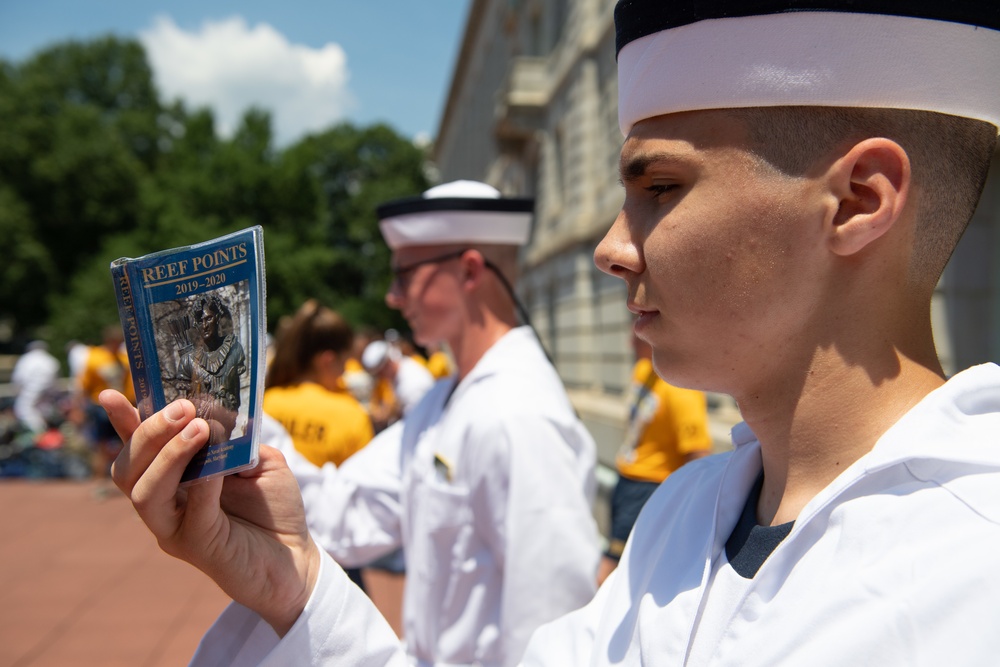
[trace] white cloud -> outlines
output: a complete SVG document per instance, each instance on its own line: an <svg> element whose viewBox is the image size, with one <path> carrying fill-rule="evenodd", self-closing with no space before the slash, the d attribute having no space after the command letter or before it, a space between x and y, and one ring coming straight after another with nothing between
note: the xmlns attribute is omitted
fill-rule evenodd
<svg viewBox="0 0 1000 667"><path fill-rule="evenodd" d="M282 145L297 139L305 132L321 130L342 119L354 108L355 100L347 85L349 78L345 53L339 45L330 43L318 49L292 43L265 22L250 28L240 16L217 21L205 21L198 31L188 32L178 27L170 17L158 16L152 27L139 33L146 50L161 94L167 100L182 98L189 107L211 106L214 112L218 130L224 136L231 136L247 108L255 106L270 110L277 144Z"/></svg>
<svg viewBox="0 0 1000 667"><path fill-rule="evenodd" d="M413 138L413 144L419 148L425 148L431 145L432 141L432 137L430 133L426 131L419 131Z"/></svg>

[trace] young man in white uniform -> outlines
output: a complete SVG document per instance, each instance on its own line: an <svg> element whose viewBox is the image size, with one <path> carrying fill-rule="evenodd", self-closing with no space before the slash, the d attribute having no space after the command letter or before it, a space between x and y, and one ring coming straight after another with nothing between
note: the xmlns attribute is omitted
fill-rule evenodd
<svg viewBox="0 0 1000 667"><path fill-rule="evenodd" d="M735 451L681 468L646 503L616 572L587 608L536 632L525 660L528 665L982 665L996 662L1000 640L995 628L1000 587L1000 367L990 364L967 370L946 382L932 340L929 304L934 287L978 200L994 148L1000 114L1000 9L973 2L824 2L801 2L633 2L616 7L625 205L594 257L601 269L626 281L637 334L652 345L654 364L668 383L727 392L736 398L746 422L733 430ZM909 17L880 15L892 6Z"/></svg>
<svg viewBox="0 0 1000 667"><path fill-rule="evenodd" d="M739 0L621 1L616 9L624 207L594 256L600 268L626 281L637 334L652 345L655 368L671 384L733 394L746 422L734 430L735 451L691 463L669 478L643 509L618 567L588 606L537 631L523 661L530 665L833 665L992 664L1000 650L994 619L1000 592L1000 440L1000 368L988 363L945 380L931 336L929 303L935 284L976 205L1000 125L1000 10L996 4L960 0L944 4L832 0L822 4L781 0L745 6ZM336 571L319 560L292 509L278 524L278 556L252 559L271 574L263 583L240 576L228 558L263 534L217 510L215 491L178 516L175 479L207 429L181 404L173 422L156 415L137 431L119 479L164 547L196 564L267 619L290 647L322 633L329 649L312 651L313 664L388 664L394 657L372 633L352 644L350 622L329 627L321 608L361 609ZM137 425L120 398L105 401L124 433ZM253 484L277 483L285 470L268 458ZM290 492L271 492L268 503L273 512L294 501ZM215 524L240 528L202 545Z"/></svg>
<svg viewBox="0 0 1000 667"><path fill-rule="evenodd" d="M386 301L404 313L419 344L446 341L455 354L459 373L436 384L403 420L335 471L331 466L308 475L297 469L315 539L343 566L360 566L403 546L408 562L403 606L404 640L409 660L418 665L516 665L534 629L586 603L592 598L599 552L597 528L593 518L595 445L569 402L559 378L529 326L516 326L515 305L502 280L511 280L519 246L527 240L533 201L500 198L499 192L483 183L459 182L433 188L423 196L380 206L380 226L392 251L396 277ZM205 639L195 664L237 663L260 642L278 644L274 630L245 607L234 605L225 612ZM290 644L277 647L283 664L297 664L309 658Z"/></svg>

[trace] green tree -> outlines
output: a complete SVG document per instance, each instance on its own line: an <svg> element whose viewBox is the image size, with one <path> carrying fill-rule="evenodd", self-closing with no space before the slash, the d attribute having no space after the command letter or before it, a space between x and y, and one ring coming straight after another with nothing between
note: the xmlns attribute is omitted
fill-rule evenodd
<svg viewBox="0 0 1000 667"><path fill-rule="evenodd" d="M257 224L264 228L269 322L271 327L309 298L316 298L345 314L354 324L403 328L402 319L383 304L389 281L389 253L378 231L374 208L383 201L416 194L427 188L425 152L387 126L358 127L341 123L280 150L274 146L270 114L259 108L247 109L231 139L219 138L210 109L187 109L182 102L160 103L143 49L137 42L110 37L91 42L56 44L17 66L0 60L0 243L12 250L13 260L1 267L0 316L21 335L46 324L54 347L73 337L96 342L103 325L117 317L109 268L111 260L194 243Z"/></svg>
<svg viewBox="0 0 1000 667"><path fill-rule="evenodd" d="M0 183L0 245L3 249L4 259L0 264L0 318L12 325L16 322L24 330L44 324L46 311L43 306L50 291L55 288L55 272L53 263L46 247L41 241L27 207L12 189Z"/></svg>
<svg viewBox="0 0 1000 667"><path fill-rule="evenodd" d="M139 211L142 182L157 162L159 103L142 47L133 41L108 38L86 43L69 42L46 49L19 66L3 63L0 67L0 185L6 200L17 202L8 217L6 234L33 238L34 244L20 244L15 264L23 266L34 257L44 258L35 269L46 276L17 284L26 293L33 292L31 285L43 285L50 298L69 292L76 273L101 247L106 238L135 229ZM51 299L41 299L32 293L29 308L23 298L11 298L5 293L2 309L20 332L48 319Z"/></svg>
<svg viewBox="0 0 1000 667"><path fill-rule="evenodd" d="M311 177L322 207L320 225L301 235L303 241L319 242L329 249L330 259L325 269L309 278L324 289L324 299L356 324L368 324L382 329L390 327L404 328L405 324L398 315L384 305L384 296L389 283L389 252L380 235L375 212L377 205L388 200L418 194L428 187L425 152L384 124L359 128L345 122L319 134L307 137L287 150L283 157L281 170L286 181L304 173ZM290 266L278 278L291 280L296 268Z"/></svg>

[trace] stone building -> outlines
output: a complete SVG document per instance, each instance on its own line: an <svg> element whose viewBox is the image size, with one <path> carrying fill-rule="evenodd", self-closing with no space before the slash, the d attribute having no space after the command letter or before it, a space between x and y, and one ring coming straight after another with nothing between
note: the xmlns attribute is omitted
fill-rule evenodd
<svg viewBox="0 0 1000 667"><path fill-rule="evenodd" d="M617 78L614 43L613 0L470 0L467 21L434 147L434 159L442 181L468 177L487 181L509 195L535 196L537 201L533 236L524 253L519 292L578 409L598 443L601 461L611 465L627 413L621 397L631 370L630 314L626 309L623 281L605 275L594 267L592 252L617 213L624 196L617 177L617 159L622 140L617 121ZM948 373L987 360L1000 361L1000 168L994 168L977 215L941 282L933 312L940 355ZM720 448L728 445L728 428L738 417L730 398L711 395L713 434Z"/></svg>

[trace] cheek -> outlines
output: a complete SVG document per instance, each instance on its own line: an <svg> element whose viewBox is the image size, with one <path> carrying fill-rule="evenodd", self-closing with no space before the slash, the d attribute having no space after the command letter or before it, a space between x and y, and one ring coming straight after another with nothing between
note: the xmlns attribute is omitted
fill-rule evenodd
<svg viewBox="0 0 1000 667"><path fill-rule="evenodd" d="M719 292L725 295L722 307L740 332L733 349L761 358L769 357L803 335L813 319L818 301L815 293L820 281L821 262L814 250L819 239L809 228L809 221L791 201L777 201L766 207L746 211L744 228L738 238L731 239L732 248L726 256L726 268L721 272L726 276L727 286Z"/></svg>
<svg viewBox="0 0 1000 667"><path fill-rule="evenodd" d="M716 317L735 324L770 308L800 298L794 293L803 283L803 247L806 242L797 221L789 214L790 208L786 203L770 201L753 206L744 205L748 198L736 198L730 206L721 206L718 200L703 212L677 210L674 219L664 219L650 234L644 247L647 266L654 287L679 309L699 317Z"/></svg>
<svg viewBox="0 0 1000 667"><path fill-rule="evenodd" d="M423 345L444 340L447 335L458 312L457 305L459 301L456 292L457 287L453 283L442 276L441 279L435 280L414 296L411 303L414 320L410 325L415 327L414 335L418 335L425 339L420 343Z"/></svg>
<svg viewBox="0 0 1000 667"><path fill-rule="evenodd" d="M780 297L781 293L795 284L796 246L793 223L784 216L781 210L770 208L743 211L740 228L734 229L727 242L728 250L725 255L725 272L732 284L732 289L727 291L740 301L751 300L757 301L759 296L770 301Z"/></svg>

